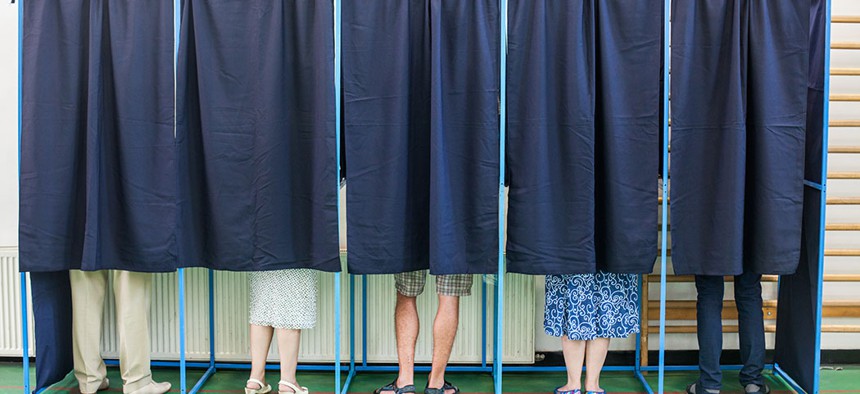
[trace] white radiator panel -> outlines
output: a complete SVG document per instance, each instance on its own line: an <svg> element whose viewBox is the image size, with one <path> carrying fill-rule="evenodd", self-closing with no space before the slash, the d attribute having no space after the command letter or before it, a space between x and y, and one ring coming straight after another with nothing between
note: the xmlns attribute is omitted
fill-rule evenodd
<svg viewBox="0 0 860 394"><path fill-rule="evenodd" d="M215 346L218 361L248 362L248 286L246 273L215 272ZM534 327L526 317L534 316L534 299L533 280L529 277L508 274L506 283L505 348L504 357L506 362L529 363L533 361L534 347ZM176 360L179 356L178 273L154 274L150 330L153 360ZM393 315L395 296L392 276L368 276L368 330L374 334L368 336L368 360L372 362L396 362ZM0 250L0 312L3 316L0 338L0 357L20 357L23 344L21 340L20 291L16 249ZM189 360L207 360L209 356L208 271L204 269L186 269L186 349ZM303 332L301 350L302 362L332 362L334 358L334 274L320 273L319 313L317 327ZM481 276L476 274L472 296L461 299L460 325L451 363L481 363ZM416 351L416 361L430 362L432 323L436 308L435 285L430 276L426 292L418 299L421 322L421 332ZM105 305L102 347L104 358L118 358L114 300L108 296ZM349 360L349 275L341 274L342 300L341 319L342 359ZM487 357L490 361L492 356L494 286L487 285ZM356 358L361 360L361 277L356 277ZM270 360L278 360L275 344ZM32 309L29 313L32 345ZM109 284L108 295L113 293Z"/></svg>
<svg viewBox="0 0 860 394"><path fill-rule="evenodd" d="M0 248L0 320L0 357L21 357L23 352L20 286L20 277L18 269L17 252L16 248ZM32 356L34 348L32 344L34 339L33 332L32 305L28 298L29 322L30 355ZM27 285L29 290L29 279Z"/></svg>

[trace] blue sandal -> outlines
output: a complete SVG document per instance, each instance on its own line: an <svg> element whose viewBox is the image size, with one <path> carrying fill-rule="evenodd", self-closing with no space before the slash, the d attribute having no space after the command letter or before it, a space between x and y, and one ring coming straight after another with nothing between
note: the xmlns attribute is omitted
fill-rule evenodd
<svg viewBox="0 0 860 394"><path fill-rule="evenodd" d="M564 386L559 386L554 390L554 394L581 394L581 390L580 389L561 391L559 389Z"/></svg>

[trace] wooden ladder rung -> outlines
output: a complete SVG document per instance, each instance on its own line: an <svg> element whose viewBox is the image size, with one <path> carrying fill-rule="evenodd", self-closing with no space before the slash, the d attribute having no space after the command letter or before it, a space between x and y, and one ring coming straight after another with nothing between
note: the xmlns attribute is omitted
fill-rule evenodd
<svg viewBox="0 0 860 394"><path fill-rule="evenodd" d="M831 120L829 124L831 128L832 127L860 127L860 120Z"/></svg>
<svg viewBox="0 0 860 394"><path fill-rule="evenodd" d="M667 275L667 283L673 283L694 282L695 280L693 275ZM762 275L762 282L776 282L778 279L778 275ZM660 283L660 274L651 274L647 276L650 283ZM726 282L733 282L734 278L733 276L727 276L724 278Z"/></svg>
<svg viewBox="0 0 860 394"><path fill-rule="evenodd" d="M860 76L860 68L832 68L831 71L831 76Z"/></svg>
<svg viewBox="0 0 860 394"><path fill-rule="evenodd" d="M828 153L845 154L860 154L860 146L832 146L828 148Z"/></svg>
<svg viewBox="0 0 860 394"><path fill-rule="evenodd" d="M827 197L827 205L860 205L860 197Z"/></svg>
<svg viewBox="0 0 860 394"><path fill-rule="evenodd" d="M860 325L822 325L822 332L833 333L860 333ZM666 326L666 333L695 334L697 331L697 326ZM723 333L733 333L738 332L738 325L723 325ZM768 333L772 333L776 332L776 325L765 325L765 331ZM655 326L649 326L648 332L654 334L659 333L659 327Z"/></svg>
<svg viewBox="0 0 860 394"><path fill-rule="evenodd" d="M852 119L848 120L832 120L829 122L829 126L832 127L860 127L860 120L857 120ZM671 120L670 118L669 125L671 128Z"/></svg>
<svg viewBox="0 0 860 394"><path fill-rule="evenodd" d="M830 96L830 101L834 102L860 102L860 95L854 94L835 94Z"/></svg>
<svg viewBox="0 0 860 394"><path fill-rule="evenodd" d="M860 197L828 197L826 203L829 205L860 205ZM658 197L658 204L662 204L662 197ZM835 179L839 179L841 178L832 178ZM843 179L847 178L842 178Z"/></svg>
<svg viewBox="0 0 860 394"><path fill-rule="evenodd" d="M831 49L836 49L855 50L860 49L860 42L833 42L831 45Z"/></svg>
<svg viewBox="0 0 860 394"><path fill-rule="evenodd" d="M825 249L825 256L846 257L860 257L860 249Z"/></svg>
<svg viewBox="0 0 860 394"><path fill-rule="evenodd" d="M848 257L860 257L860 249L825 249L825 256ZM672 251L670 248L667 252L667 256L672 256ZM660 251L658 248L657 252L659 255Z"/></svg>
<svg viewBox="0 0 860 394"><path fill-rule="evenodd" d="M828 179L849 179L851 180L860 179L860 172L829 172L828 175Z"/></svg>
<svg viewBox="0 0 860 394"><path fill-rule="evenodd" d="M832 16L831 19L832 23L860 23L860 16L856 15L841 15L839 16Z"/></svg>
<svg viewBox="0 0 860 394"><path fill-rule="evenodd" d="M824 274L824 282L860 282L860 274ZM667 275L667 283L690 283L694 282L694 276L690 275ZM660 284L660 274L650 274L646 276L649 284ZM778 275L762 275L762 282L770 283L778 281L779 277ZM733 282L734 277L730 276L725 277L726 282Z"/></svg>
<svg viewBox="0 0 860 394"><path fill-rule="evenodd" d="M826 231L860 231L860 224L856 223L831 223L826 225Z"/></svg>

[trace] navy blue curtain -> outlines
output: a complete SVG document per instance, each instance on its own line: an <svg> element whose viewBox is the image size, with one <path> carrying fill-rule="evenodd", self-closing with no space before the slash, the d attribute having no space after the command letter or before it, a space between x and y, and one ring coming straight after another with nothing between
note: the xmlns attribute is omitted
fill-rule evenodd
<svg viewBox="0 0 860 394"><path fill-rule="evenodd" d="M21 150L19 247L21 271L41 271L118 269L151 272L172 271L176 263L176 190L173 116L174 108L172 1L168 0L142 2L99 0L33 0L24 4L23 79L23 116Z"/></svg>
<svg viewBox="0 0 860 394"><path fill-rule="evenodd" d="M30 274L31 292L33 311L35 338L35 353L36 383L34 393L64 379L73 370L72 325L71 289L69 275L67 271L57 272L34 272Z"/></svg>
<svg viewBox="0 0 860 394"><path fill-rule="evenodd" d="M671 104L672 123L671 204L673 266L676 274L719 275L736 275L746 272L765 274L791 274L796 270L800 257L804 192L803 187L807 109L807 83L809 59L809 0L754 1L750 0L674 0L673 4Z"/></svg>
<svg viewBox="0 0 860 394"><path fill-rule="evenodd" d="M183 6L179 65L177 138L180 148L181 266L199 266L222 270L251 271L297 268L336 271L340 270L337 225L337 175L333 72L333 7L330 1L305 0L283 1L259 0L185 0Z"/></svg>
<svg viewBox="0 0 860 394"><path fill-rule="evenodd" d="M821 350L815 348L815 339L819 334L816 328L816 309L822 300L818 297L820 273L818 264L820 256L821 206L824 202L821 191L807 186L804 197L802 236L800 261L796 274L780 276L775 351L775 362L808 392L814 392L814 379L818 372L815 365L813 355ZM810 57L807 94L808 108L806 131L806 150L805 179L821 184L824 113L824 83L825 73L824 54L829 48L825 45L826 0L811 0L809 45Z"/></svg>
<svg viewBox="0 0 860 394"><path fill-rule="evenodd" d="M370 0L344 2L343 15L344 123L347 205L348 263L350 273L367 274L397 273L429 268L432 274L493 273L497 268L497 256L499 168L499 10L497 0L448 1L444 0Z"/></svg>
<svg viewBox="0 0 860 394"><path fill-rule="evenodd" d="M507 246L508 271L529 274L556 274L589 273L599 270L623 273L651 273L656 256L660 118L661 88L660 83L663 7L660 1L621 2L609 0L590 2L538 0L511 0L509 13L507 167L509 190Z"/></svg>
<svg viewBox="0 0 860 394"><path fill-rule="evenodd" d="M173 271L176 264L176 182L173 122L174 109L172 0L142 2L102 0L33 0L23 3L23 109L21 151L19 251L21 271L30 271L32 302L34 307L37 391L63 379L72 368L69 269L117 269L151 272Z"/></svg>

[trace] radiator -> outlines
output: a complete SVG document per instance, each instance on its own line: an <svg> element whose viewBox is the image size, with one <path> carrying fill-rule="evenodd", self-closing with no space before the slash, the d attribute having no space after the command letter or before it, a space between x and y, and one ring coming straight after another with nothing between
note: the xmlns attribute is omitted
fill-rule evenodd
<svg viewBox="0 0 860 394"><path fill-rule="evenodd" d="M220 361L248 361L248 289L246 273L215 272L215 351ZM506 283L504 349L505 363L532 363L534 358L534 280L528 276L508 275ZM150 332L153 360L177 360L179 355L178 308L178 274L154 274ZM393 315L395 295L392 276L368 276L368 333L367 356L369 362L396 362ZM20 357L23 344L21 338L19 280L16 249L0 251L0 283L2 314L2 334L0 338L0 357ZM189 359L206 360L209 356L208 271L204 269L186 269L186 353ZM301 358L302 362L330 362L334 360L334 274L320 273L319 314L317 328L302 332ZM480 363L482 358L481 315L481 276L475 275L472 296L461 299L460 324L451 363ZM426 292L418 300L422 328L416 351L416 361L430 362L432 322L436 305L434 280L428 280ZM106 300L102 347L105 358L118 357L114 303L111 296ZM341 316L342 359L347 360L349 355L349 276L343 274ZM487 285L487 335L486 353L489 361L492 356L494 286ZM356 358L361 361L361 277L356 277ZM274 343L270 360L278 359Z"/></svg>
<svg viewBox="0 0 860 394"><path fill-rule="evenodd" d="M23 345L21 313L20 276L18 271L17 252L16 248L0 248L0 316L2 316L0 331L0 357L21 357ZM32 330L33 324L31 303L28 302L30 332L28 334L32 345L34 339ZM33 356L33 347L31 346L29 355Z"/></svg>

